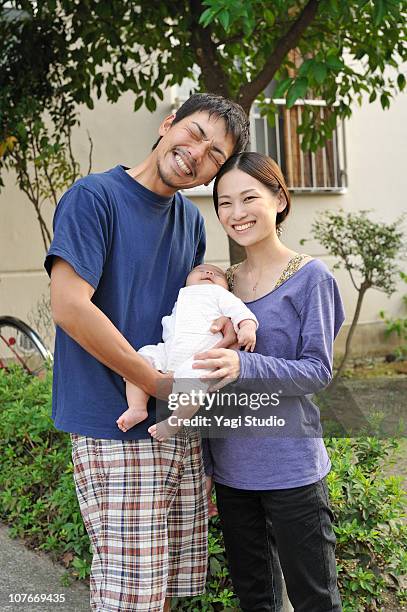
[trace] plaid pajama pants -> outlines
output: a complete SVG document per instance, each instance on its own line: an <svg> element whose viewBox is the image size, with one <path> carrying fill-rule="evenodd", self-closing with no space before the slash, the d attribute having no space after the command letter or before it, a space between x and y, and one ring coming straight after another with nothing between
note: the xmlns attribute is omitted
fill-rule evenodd
<svg viewBox="0 0 407 612"><path fill-rule="evenodd" d="M158 612L163 609L165 597L195 596L204 592L207 568L207 509L200 439L199 434L183 430L165 442L148 439L123 441L106 439L96 439L71 433L75 485L82 516L92 544L93 556L91 575L91 609L97 612L133 611Z"/></svg>

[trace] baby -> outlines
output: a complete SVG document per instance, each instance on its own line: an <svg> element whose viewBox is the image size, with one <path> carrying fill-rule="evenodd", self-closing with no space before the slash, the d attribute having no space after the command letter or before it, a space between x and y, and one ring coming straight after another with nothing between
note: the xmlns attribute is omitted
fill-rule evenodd
<svg viewBox="0 0 407 612"><path fill-rule="evenodd" d="M256 341L257 319L241 300L229 292L227 280L223 271L215 265L201 264L192 270L187 278L185 287L180 290L171 315L162 318L163 342L156 345L146 345L137 352L157 369L163 372L174 372L174 392L182 390L176 380L197 379L208 373L206 369L192 369L193 355L211 349L222 337L221 333L212 333L209 328L215 319L223 315L231 319L236 332L239 346L248 351L253 351ZM119 428L124 432L147 418L147 403L149 396L141 389L126 380L126 395L128 408L116 421ZM156 424L149 428L150 434L161 441L169 436L158 435ZM206 391L210 383L197 382L197 386ZM176 429L172 428L171 433L175 433Z"/></svg>

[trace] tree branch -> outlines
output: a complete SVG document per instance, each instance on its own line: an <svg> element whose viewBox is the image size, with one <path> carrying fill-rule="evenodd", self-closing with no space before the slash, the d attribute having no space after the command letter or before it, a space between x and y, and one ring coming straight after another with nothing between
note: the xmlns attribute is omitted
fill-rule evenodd
<svg viewBox="0 0 407 612"><path fill-rule="evenodd" d="M29 122L29 134L33 155L33 167L35 179L34 183L36 191L35 199L37 203L40 199L40 181L37 170L36 161L37 153L35 145L32 122Z"/></svg>
<svg viewBox="0 0 407 612"><path fill-rule="evenodd" d="M34 207L36 213L40 228L42 238L44 246L45 252L47 252L51 243L52 239L44 218L41 213L39 204L35 199L31 198L28 191L23 187L21 187L22 191L25 193L32 203Z"/></svg>
<svg viewBox="0 0 407 612"><path fill-rule="evenodd" d="M216 44L215 42L216 49L224 45L230 44L236 42L241 42L244 36L243 32L239 32L239 33L231 37L224 39L219 40Z"/></svg>
<svg viewBox="0 0 407 612"><path fill-rule="evenodd" d="M49 186L54 205L56 208L57 202L57 195L53 184L52 179L48 170L48 163L44 161L43 170Z"/></svg>
<svg viewBox="0 0 407 612"><path fill-rule="evenodd" d="M242 29L237 34L228 38L221 40L214 45L218 48L223 45L225 45L236 42L241 42L244 38L245 35ZM259 33L260 29L260 28L263 24L263 20L260 20L256 25L253 30L251 37L252 38L257 34Z"/></svg>
<svg viewBox="0 0 407 612"><path fill-rule="evenodd" d="M319 0L309 0L297 19L291 26L289 30L281 37L262 70L258 74L250 83L243 85L238 95L238 101L248 113L253 102L260 92L264 90L271 81L274 75L281 65L288 52L296 47L304 32L313 21L317 13Z"/></svg>
<svg viewBox="0 0 407 612"><path fill-rule="evenodd" d="M28 172L26 161L21 158L16 151L13 151L13 155L17 162L16 165L16 170L18 178L18 181L20 188L26 195L33 205L36 213L40 228L42 238L45 250L47 252L52 239L51 240L51 235L45 220L42 215L39 204L39 198L34 191L32 184L33 183ZM38 191L38 184L37 189Z"/></svg>
<svg viewBox="0 0 407 612"><path fill-rule="evenodd" d="M93 151L93 141L90 135L89 131L87 131L88 140L90 145L89 151L88 162L88 169L87 173L88 175L90 174L92 169Z"/></svg>
<svg viewBox="0 0 407 612"><path fill-rule="evenodd" d="M209 92L219 94L226 97L230 97L228 78L222 69L216 44L212 41L210 26L203 28L199 23L199 18L202 13L204 8L200 0L189 0L191 19L191 45L194 51L197 63L201 70L206 90Z"/></svg>
<svg viewBox="0 0 407 612"><path fill-rule="evenodd" d="M352 271L350 267L346 267L347 270L350 276L351 281L353 285L356 290L356 291L360 291L360 287L357 285L353 275Z"/></svg>
<svg viewBox="0 0 407 612"><path fill-rule="evenodd" d="M77 171L77 166L73 152L72 147L72 143L71 139L72 131L70 126L69 125L65 132L65 136L70 160L70 165L72 173L72 182L75 182L76 179L78 174Z"/></svg>

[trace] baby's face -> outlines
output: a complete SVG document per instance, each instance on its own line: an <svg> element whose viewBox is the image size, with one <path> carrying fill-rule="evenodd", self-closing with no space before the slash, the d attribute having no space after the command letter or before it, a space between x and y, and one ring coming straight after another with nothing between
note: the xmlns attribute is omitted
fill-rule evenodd
<svg viewBox="0 0 407 612"><path fill-rule="evenodd" d="M193 269L188 276L186 282L186 286L204 284L212 284L221 286L228 290L228 285L226 277L223 271L219 268L210 264L201 264Z"/></svg>

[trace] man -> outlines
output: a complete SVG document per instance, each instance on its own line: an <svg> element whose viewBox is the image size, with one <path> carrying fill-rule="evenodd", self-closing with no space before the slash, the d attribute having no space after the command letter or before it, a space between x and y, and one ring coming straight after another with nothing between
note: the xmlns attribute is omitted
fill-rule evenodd
<svg viewBox="0 0 407 612"><path fill-rule="evenodd" d="M125 433L117 427L116 420L126 407L124 377L154 396L165 375L155 371L137 354L136 348L161 341L161 318L170 313L178 292L191 269L202 262L205 249L204 221L195 206L177 191L210 182L224 162L234 153L245 149L248 139L248 120L240 106L219 96L198 93L191 97L177 112L164 120L159 129L160 140L142 163L128 170L119 165L110 171L81 179L64 194L57 208L54 221L54 238L44 265L51 277L51 300L53 317L57 326L54 373L53 416L56 427L71 433L75 483L82 515L92 543L91 608L98 612L135 610L153 612L169 610L171 597L196 595L203 591L206 573L206 501L199 438L194 434L181 432L164 444L152 439L146 430L155 420L154 402L150 399L148 418ZM227 346L235 339L222 320L215 323L224 333L223 346Z"/></svg>

